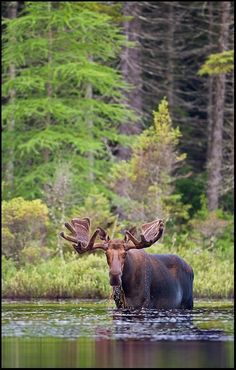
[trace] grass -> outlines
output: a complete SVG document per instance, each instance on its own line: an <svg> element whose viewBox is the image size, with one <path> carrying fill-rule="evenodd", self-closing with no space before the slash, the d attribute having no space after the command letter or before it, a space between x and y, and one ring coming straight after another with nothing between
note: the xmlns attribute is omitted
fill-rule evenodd
<svg viewBox="0 0 236 370"><path fill-rule="evenodd" d="M79 256L72 254L67 255L65 261L61 260L58 256L46 261L42 260L38 263L34 265L28 263L18 268L15 267L14 262L3 257L2 262L2 298L18 298L22 299L43 298L55 299L62 298L109 298L111 294L111 289L108 279L108 271L106 259L103 253L99 251L86 256ZM168 248L163 244L159 244L148 249L149 253L173 253L177 254L193 267L194 273L194 298L201 298L214 299L223 298L232 298L234 295L234 274L233 251L224 256L221 252L200 249L193 246L189 247Z"/></svg>

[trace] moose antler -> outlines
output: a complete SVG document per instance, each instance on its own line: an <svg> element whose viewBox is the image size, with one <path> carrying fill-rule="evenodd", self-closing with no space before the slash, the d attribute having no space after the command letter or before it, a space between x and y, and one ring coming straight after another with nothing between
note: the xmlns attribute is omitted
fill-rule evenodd
<svg viewBox="0 0 236 370"><path fill-rule="evenodd" d="M135 236L129 231L125 231L125 237L126 241L130 240L133 244L134 245L127 244L126 250L134 248L139 249L146 248L150 246L160 239L163 233L164 228L164 224L162 220L156 220L149 223L143 224L141 227L141 231L142 231L140 235L141 241L137 240Z"/></svg>
<svg viewBox="0 0 236 370"><path fill-rule="evenodd" d="M64 232L61 232L60 235L62 237L66 240L72 242L74 248L79 254L99 248L105 250L107 249L105 242L101 243L95 243L96 237L99 236L101 240L107 241L110 239L102 228L98 227L89 239L90 223L90 219L86 217L84 218L75 218L71 220L71 224L66 222L65 226L72 234L72 236L65 235Z"/></svg>

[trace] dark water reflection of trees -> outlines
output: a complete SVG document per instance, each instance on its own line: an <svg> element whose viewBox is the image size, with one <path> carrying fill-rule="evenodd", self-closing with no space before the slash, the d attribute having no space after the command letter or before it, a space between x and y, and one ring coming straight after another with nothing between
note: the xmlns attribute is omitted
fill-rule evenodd
<svg viewBox="0 0 236 370"><path fill-rule="evenodd" d="M61 368L87 368L91 367L104 368L130 368L186 368L193 367L197 368L210 367L214 368L233 367L233 348L234 344L233 329L233 307L232 303L227 306L201 307L200 305L192 311L179 310L159 311L153 310L131 311L127 310L119 311L105 301L95 302L90 301L62 302L43 302L11 303L4 303L2 313L2 367Z"/></svg>

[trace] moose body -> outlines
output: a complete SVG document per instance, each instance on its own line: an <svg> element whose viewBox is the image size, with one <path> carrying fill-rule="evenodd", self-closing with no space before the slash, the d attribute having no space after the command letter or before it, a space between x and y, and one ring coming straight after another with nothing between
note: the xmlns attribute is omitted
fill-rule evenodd
<svg viewBox="0 0 236 370"><path fill-rule="evenodd" d="M194 276L192 268L179 256L172 254L148 254L142 249L150 246L160 239L163 232L163 224L162 220L158 220L142 225L141 241L136 238L131 231L126 231L124 240L116 239L112 241L103 229L99 228L89 238L90 220L87 218L75 218L70 223L65 223L65 226L72 232L73 236L68 236L63 233L59 234L65 239L72 242L76 251L80 254L97 249L101 249L105 252L109 269L109 276L110 284L113 288L113 297L117 308L126 308L135 309L146 308L167 309L176 308L193 309L193 280ZM104 243L94 243L98 236Z"/></svg>
<svg viewBox="0 0 236 370"><path fill-rule="evenodd" d="M121 280L123 281L121 285L124 296L124 306L128 308L163 308L167 309L172 308L180 308L193 309L193 296L192 292L193 282L193 272L190 266L182 259L176 255L168 254L149 254L142 250L137 250L133 249L128 252L125 261ZM119 308L119 302L115 303Z"/></svg>

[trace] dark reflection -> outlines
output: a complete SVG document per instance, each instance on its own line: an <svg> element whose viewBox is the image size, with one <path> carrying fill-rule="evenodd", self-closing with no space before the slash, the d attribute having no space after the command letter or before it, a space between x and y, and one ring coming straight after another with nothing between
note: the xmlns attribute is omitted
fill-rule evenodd
<svg viewBox="0 0 236 370"><path fill-rule="evenodd" d="M106 339L96 342L95 362L98 366L105 365L104 367L115 367L126 368L130 367L145 368L205 368L233 367L233 363L232 359L229 355L230 350L233 356L233 347L231 344L222 342L203 342L199 341L191 342L171 342L167 341L161 342L139 341L134 340L113 342Z"/></svg>
<svg viewBox="0 0 236 370"><path fill-rule="evenodd" d="M161 341L157 342L153 341L139 340L118 341L106 339L98 339L80 338L76 340L71 340L59 338L5 338L2 345L2 367L5 368L229 368L233 367L234 360L233 349L233 342L195 341Z"/></svg>

